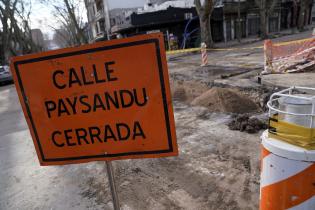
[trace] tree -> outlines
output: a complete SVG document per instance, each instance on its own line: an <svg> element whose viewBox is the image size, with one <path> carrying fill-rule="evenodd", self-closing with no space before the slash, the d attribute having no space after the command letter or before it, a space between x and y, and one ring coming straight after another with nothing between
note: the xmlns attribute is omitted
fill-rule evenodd
<svg viewBox="0 0 315 210"><path fill-rule="evenodd" d="M255 0L255 2L259 9L260 19L260 36L263 40L264 39L268 38L268 32L269 18L273 11L275 7L278 2L278 0Z"/></svg>
<svg viewBox="0 0 315 210"><path fill-rule="evenodd" d="M56 45L58 45L58 47L63 48L68 47L66 46L71 46L75 45L75 40L74 40L69 37L69 32L64 28L62 27L58 29L55 29L53 37L53 40Z"/></svg>
<svg viewBox="0 0 315 210"><path fill-rule="evenodd" d="M55 33L63 37L65 43L67 43L67 46L75 46L84 44L88 43L88 38L84 31L83 14L85 11L82 0L42 0L42 4L43 3L51 5L54 9L54 16L58 21L60 25L56 27L57 26L49 26L55 30Z"/></svg>
<svg viewBox="0 0 315 210"><path fill-rule="evenodd" d="M73 25L77 33L77 36L80 42L81 43L83 44L88 43L88 40L84 33L84 29L83 29L82 25L79 24L80 20L80 17L77 17L75 13L75 4L74 2L70 3L70 0L63 0L67 10L69 17L70 21ZM79 1L76 1L76 5L78 2Z"/></svg>
<svg viewBox="0 0 315 210"><path fill-rule="evenodd" d="M24 0L0 0L0 21L1 25L0 34L2 46L1 47L1 63L8 63L11 56L41 51L41 47L35 44L32 39L31 31L29 23L31 8L31 3Z"/></svg>
<svg viewBox="0 0 315 210"><path fill-rule="evenodd" d="M212 48L214 45L212 37L211 29L211 25L210 21L212 12L213 12L215 1L216 0L203 0L203 2L202 2L199 0L194 0L194 1L199 18L200 23L200 27L201 41L202 42L206 43L207 47L208 48Z"/></svg>

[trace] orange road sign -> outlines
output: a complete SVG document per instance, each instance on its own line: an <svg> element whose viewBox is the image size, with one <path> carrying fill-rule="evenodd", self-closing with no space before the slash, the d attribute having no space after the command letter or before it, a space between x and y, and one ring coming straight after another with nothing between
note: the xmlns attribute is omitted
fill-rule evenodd
<svg viewBox="0 0 315 210"><path fill-rule="evenodd" d="M130 38L96 43L94 44L16 57L12 59L11 68L19 98L32 136L39 160L41 165L57 165L87 162L98 160L110 160L140 158L154 158L178 155L175 129L164 44L162 33L137 36Z"/></svg>

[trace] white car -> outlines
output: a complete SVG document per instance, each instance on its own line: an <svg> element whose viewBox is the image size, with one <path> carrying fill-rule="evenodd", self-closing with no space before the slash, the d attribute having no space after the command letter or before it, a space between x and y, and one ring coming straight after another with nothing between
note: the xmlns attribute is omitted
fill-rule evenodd
<svg viewBox="0 0 315 210"><path fill-rule="evenodd" d="M13 82L13 78L12 77L9 66L0 66L0 83Z"/></svg>

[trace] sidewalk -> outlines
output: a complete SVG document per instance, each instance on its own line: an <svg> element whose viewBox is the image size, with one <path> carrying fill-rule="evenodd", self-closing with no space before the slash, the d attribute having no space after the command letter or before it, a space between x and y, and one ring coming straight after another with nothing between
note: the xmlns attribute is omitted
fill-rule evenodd
<svg viewBox="0 0 315 210"><path fill-rule="evenodd" d="M308 72L306 73L302 73L282 74L274 74L262 75L261 78L261 84L271 88L273 87L277 87L282 89L287 88L294 86L313 87L315 88L315 76L314 72Z"/></svg>
<svg viewBox="0 0 315 210"><path fill-rule="evenodd" d="M252 37L242 38L239 43L237 39L226 42L219 42L214 44L214 48L229 48L238 46L246 44L248 44L260 41L262 40L258 37L256 36L250 36Z"/></svg>
<svg viewBox="0 0 315 210"><path fill-rule="evenodd" d="M311 37L312 31L315 26L315 25L311 25L307 27L305 31L301 32L295 31L295 32L291 29L283 30L279 32L275 32L270 34L270 39L277 41L286 41L294 39L302 39ZM217 48L225 48L236 47L241 45L254 43L256 42L263 41L260 37L256 36L249 36L251 37L242 38L239 43L237 39L226 42L219 42L214 44L216 49ZM287 37L288 38L283 38L283 37Z"/></svg>

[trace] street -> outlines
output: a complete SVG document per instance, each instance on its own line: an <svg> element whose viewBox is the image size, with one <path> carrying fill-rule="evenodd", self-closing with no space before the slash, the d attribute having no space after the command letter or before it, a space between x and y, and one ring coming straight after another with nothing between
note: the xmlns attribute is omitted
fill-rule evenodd
<svg viewBox="0 0 315 210"><path fill-rule="evenodd" d="M246 94L256 96L259 88L254 77L263 69L263 56L262 49L250 49L242 51L216 51L208 53L210 66L204 68L200 68L200 54L173 57L168 63L173 94L173 106L175 115L177 138L180 156L168 158L114 161L115 175L122 209L129 210L146 209L155 210L184 209L191 210L195 209L224 210L228 209L253 210L258 208L259 198L259 174L260 138L261 132L254 134L243 133L238 131L229 130L226 124L231 119L231 114L212 112L205 107L191 105L192 100L216 84L224 85L221 76L236 72L241 74L229 80L231 86L234 81L242 84L240 90ZM25 210L32 209L40 210L44 209L55 210L113 209L111 196L106 173L105 163L100 161L91 163L60 166L40 167L31 137L22 111L14 85L0 86L0 206L1 210L21 209ZM278 40L296 39L310 36L310 31L295 37L283 37ZM261 45L261 42L241 46L246 47Z"/></svg>
<svg viewBox="0 0 315 210"><path fill-rule="evenodd" d="M207 112L204 108L193 108L176 101L175 108L178 140L180 145L181 155L177 158L170 158L135 160L117 161L114 164L120 198L123 209L225 209L228 205L236 209L243 209L239 205L253 209L257 206L257 199L258 185L257 181L258 171L257 155L258 151L258 135L254 138L250 135L235 134L231 131L227 131L223 123L229 116L222 114L206 114L206 118L199 116ZM104 162L75 165L46 167L40 167L36 155L33 144L22 113L14 86L9 85L1 87L1 138L0 145L1 153L0 209L105 209L111 209L111 198L107 180ZM241 152L245 149L229 145L230 140L244 145L246 141L253 142L246 145L249 152ZM253 169L250 165L250 155L256 158ZM246 177L252 179L250 183L246 181ZM240 186L245 192L239 193ZM240 203L233 199L237 196ZM245 202L252 198L252 203ZM242 188L244 180L247 184ZM250 151L249 147L257 149ZM232 155L233 162L229 161ZM252 192L256 192L254 197Z"/></svg>

